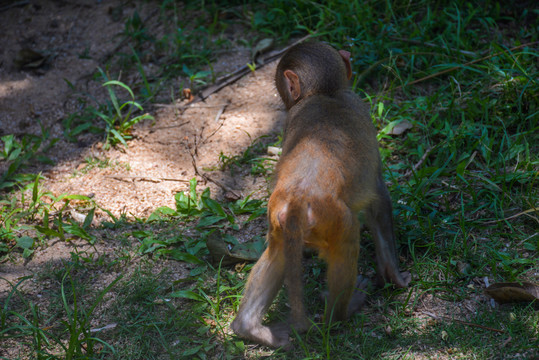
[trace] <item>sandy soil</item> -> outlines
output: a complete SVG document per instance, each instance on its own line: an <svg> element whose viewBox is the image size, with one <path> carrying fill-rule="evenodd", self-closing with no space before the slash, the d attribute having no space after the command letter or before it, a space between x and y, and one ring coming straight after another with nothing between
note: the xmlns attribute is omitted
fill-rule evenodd
<svg viewBox="0 0 539 360"><path fill-rule="evenodd" d="M135 126L127 148L119 146L109 150L103 150L102 137L90 134L82 136L77 143L67 142L63 136L62 120L69 114L77 110L78 101L64 79L86 92L98 98L106 98L106 91L99 82L89 81L89 76L101 65L98 61L117 48L118 41L109 41L122 31L123 22L114 20L110 13L122 1L113 1L103 4L93 1L59 2L33 1L23 7L13 7L0 12L0 136L8 134L41 134L41 126L60 141L46 154L55 162L51 167L38 163L24 171L41 172L44 177L43 189L57 196L61 194L79 194L92 197L99 206L110 211L115 216L125 215L129 218L146 217L160 206L174 207L174 195L189 188L188 181L196 176L193 155L200 174L205 173L224 186L220 187L198 176L199 188L210 187L214 196L222 199L228 197L227 190L244 196L263 197L267 195L267 182L263 176L253 176L246 172L219 171L219 155L233 156L240 154L258 137L270 134L275 139L285 112L272 81L276 63L262 67L210 96L203 102L187 105L185 101L170 104L156 104L148 109L156 120L141 122ZM68 258L72 247L61 242L50 242L46 248L38 249L30 260L16 264L0 264L0 275L12 281L22 276L38 272L42 266ZM241 50L230 55L224 54L213 67L220 73L231 72L250 61L248 51ZM45 62L36 68L20 68L17 60L25 49L31 49L47 56ZM89 167L87 158L109 163L104 167ZM107 213L97 210L96 221L109 220ZM0 170L5 171L7 163L0 163ZM1 290L8 291L7 284L3 281ZM79 57L87 50L89 59ZM146 12L151 14L154 9L146 7ZM103 243L98 250L107 251ZM133 10L127 7L124 14Z"/></svg>

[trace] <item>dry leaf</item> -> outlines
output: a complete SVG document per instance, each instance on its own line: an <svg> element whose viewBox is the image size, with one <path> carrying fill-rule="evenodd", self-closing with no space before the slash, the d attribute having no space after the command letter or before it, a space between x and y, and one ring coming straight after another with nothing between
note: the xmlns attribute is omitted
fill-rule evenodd
<svg viewBox="0 0 539 360"><path fill-rule="evenodd" d="M405 119L395 125L388 133L390 135L400 135L402 134L413 127L412 123Z"/></svg>
<svg viewBox="0 0 539 360"><path fill-rule="evenodd" d="M222 235L217 231L216 231L209 235L206 241L206 244L214 263L220 263L223 265L231 265L240 262L252 262L257 261L261 254L261 251L257 250L256 244L252 242L248 242L240 244L232 245L226 242Z"/></svg>
<svg viewBox="0 0 539 360"><path fill-rule="evenodd" d="M449 336L448 334L444 329L441 333L441 336L442 340L446 341L447 340Z"/></svg>
<svg viewBox="0 0 539 360"><path fill-rule="evenodd" d="M256 60L257 56L261 54L265 53L272 48L274 43L274 39L270 38L266 38L259 41L252 50L251 56L252 60Z"/></svg>
<svg viewBox="0 0 539 360"><path fill-rule="evenodd" d="M182 92L183 97L187 100L187 103L189 103L193 101L194 100L194 96L190 88L184 88Z"/></svg>
<svg viewBox="0 0 539 360"><path fill-rule="evenodd" d="M500 304L506 303L523 302L535 302L535 306L539 308L539 285L527 282L517 283L519 282L508 282L506 283L497 283L493 284L486 289L485 292Z"/></svg>
<svg viewBox="0 0 539 360"><path fill-rule="evenodd" d="M224 194L224 196L227 201L235 201L241 198L240 197L236 192L228 191Z"/></svg>
<svg viewBox="0 0 539 360"><path fill-rule="evenodd" d="M24 69L37 68L43 65L47 58L47 57L40 53L28 48L22 48L18 53L14 61L14 62L18 69Z"/></svg>
<svg viewBox="0 0 539 360"><path fill-rule="evenodd" d="M282 151L282 148L273 146L268 146L267 151L268 155L275 156L280 155Z"/></svg>

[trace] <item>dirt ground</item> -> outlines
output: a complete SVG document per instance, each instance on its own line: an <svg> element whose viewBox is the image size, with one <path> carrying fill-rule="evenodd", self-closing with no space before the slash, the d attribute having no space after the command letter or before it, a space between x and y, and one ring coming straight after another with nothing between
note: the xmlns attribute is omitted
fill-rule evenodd
<svg viewBox="0 0 539 360"><path fill-rule="evenodd" d="M87 80L100 64L98 59L102 59L117 48L117 35L123 30L123 23L110 17L110 9L123 3L119 1L100 2L79 0L74 2L29 1L27 5L11 7L0 12L0 136L11 134L41 134L41 126L50 132L50 138L59 138L58 143L46 154L55 162L53 166L38 164L24 171L42 172L44 189L56 196L64 193L91 196L99 206L110 211L114 216L147 217L158 207L167 206L174 208L174 195L189 188L188 181L196 176L191 153L195 156L198 172L207 173L203 170L219 168L219 154L230 156L241 154L257 137L279 133L284 110L273 83L275 62L260 68L210 96L204 101L185 107L185 103L156 104L148 109L155 119L136 124L127 148L121 147L103 151L101 136L86 134L75 144L64 139L62 121L69 114L77 110L77 100L64 78L77 88L98 98L108 96L99 82ZM232 177L230 171L210 171L209 175L224 187L198 177L200 188L210 187L215 197L222 198L228 190L246 196L261 197L267 194L267 183L263 176L255 177L247 173L237 172ZM0 264L0 275L12 280L36 272L45 264L69 257L70 247L60 242L54 242L46 248L36 250L33 257L24 264ZM219 74L233 71L249 62L250 52L240 50L229 55L225 53L213 66ZM45 62L36 68L19 68L17 61L24 49L31 49L47 56ZM108 161L109 165L104 167L88 167L87 158ZM110 219L104 211L96 211L96 222ZM78 56L87 50L89 59ZM0 170L4 172L6 164L0 164ZM6 282L0 290L7 291Z"/></svg>

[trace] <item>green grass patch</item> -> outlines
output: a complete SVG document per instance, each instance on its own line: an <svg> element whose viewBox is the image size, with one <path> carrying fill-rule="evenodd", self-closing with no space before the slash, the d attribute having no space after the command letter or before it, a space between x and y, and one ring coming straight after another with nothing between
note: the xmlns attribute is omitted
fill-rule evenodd
<svg viewBox="0 0 539 360"><path fill-rule="evenodd" d="M158 31L135 12L125 23L124 35L131 51L115 58L120 69L139 71L140 83L126 84L104 80L111 101L92 112L89 107L65 121L66 137L95 130L95 114L106 123L107 143L127 143L130 127L138 120L130 110L156 99L169 80L182 76L184 84L172 86L173 99L182 87L200 88L216 78L211 64L219 50L254 44L261 38L273 38L280 44L308 34L352 52L354 90L371 102L373 123L378 127L386 178L392 196L401 263L414 274L409 290L383 289L373 293L365 310L347 322L326 327L319 318L325 307L319 295L324 288L325 266L312 258L306 263L306 300L315 326L307 333L293 336L294 350L290 353L260 348L233 336L227 328L238 307L250 265L234 267L210 261L207 238L218 232L232 249L239 244L238 235L249 224L264 219L265 200L248 198L226 203L212 198L208 190L198 193L194 181L189 192L177 194L175 208L161 207L147 219L116 219L99 229L92 228L89 199L78 199L88 220L78 224L63 216L62 205L50 216L52 204L63 204L67 197L54 198L41 189L34 175L24 189L33 194L22 201L4 195L0 202L0 254L12 256L15 249L27 256L50 237L63 239L82 238L92 245L98 235L118 244L110 257L73 252L72 258L39 276L45 287L45 299L23 292L26 277L12 284L0 307L0 342L13 350L11 358L145 359L172 358L271 358L384 359L447 358L455 359L536 358L539 341L537 310L527 304L492 307L482 291L485 277L492 282L527 280L539 282L538 188L539 99L539 23L537 10L527 4L410 1L339 1L325 2L276 0L261 2L161 2L158 15L164 30ZM37 158L43 148L42 138L3 136L1 159L10 163L0 182L5 190L28 182L19 171ZM220 157L224 169L250 165L252 174L264 175L271 169L256 141L240 155ZM373 274L373 246L366 234L362 243L360 272ZM282 294L271 309L267 320L287 319L286 294ZM232 41L225 34L238 24L249 35ZM152 58L158 70L150 74L144 70ZM121 101L115 92L123 88L130 96ZM407 130L397 135L393 130L401 123ZM131 271L119 277L125 267Z"/></svg>

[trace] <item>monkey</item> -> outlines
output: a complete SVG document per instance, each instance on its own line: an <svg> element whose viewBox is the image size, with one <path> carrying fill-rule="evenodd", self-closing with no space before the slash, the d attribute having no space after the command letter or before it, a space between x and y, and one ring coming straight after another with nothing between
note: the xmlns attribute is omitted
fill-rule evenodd
<svg viewBox="0 0 539 360"><path fill-rule="evenodd" d="M236 335L269 347L290 349L289 326L285 323L267 326L262 324L262 319L284 282L288 295L291 314L291 326L299 333L307 331L311 324L304 307L302 278L303 274L302 259L304 246L316 250L319 257L327 262L328 297L325 318L326 323L344 320L358 310L365 298L365 282L357 276L357 264L359 253L360 226L358 215L361 211L374 238L377 266L377 275L379 283L392 282L397 289L407 287L411 277L410 272L400 272L397 258L390 197L382 176L381 162L375 128L370 118L367 106L350 88L349 83L352 74L349 51L338 51L327 44L312 41L295 45L283 55L276 69L275 82L277 90L288 112L285 120L281 156L275 168L274 187L268 202L268 217L267 248L251 270L237 315L230 326Z"/></svg>

